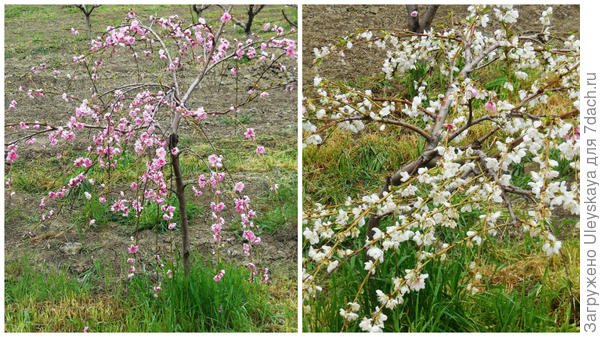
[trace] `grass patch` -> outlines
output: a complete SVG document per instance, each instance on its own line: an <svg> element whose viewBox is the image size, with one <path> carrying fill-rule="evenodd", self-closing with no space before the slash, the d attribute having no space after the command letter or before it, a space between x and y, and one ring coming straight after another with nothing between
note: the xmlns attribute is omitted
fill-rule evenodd
<svg viewBox="0 0 600 337"><path fill-rule="evenodd" d="M297 201L297 194L296 179L292 179L280 183L279 188L275 191L261 195L258 199L257 206L265 211L258 214L256 221L261 231L271 233L291 222L295 222L298 210Z"/></svg>
<svg viewBox="0 0 600 337"><path fill-rule="evenodd" d="M303 152L304 174L303 186L305 193L305 203L319 202L324 203L342 203L348 195L359 195L379 190L385 180L386 175L398 168L403 163L418 155L419 140L414 135L404 134L397 130L390 130L377 135L367 134L353 135L335 131L327 143L319 147L306 147Z"/></svg>
<svg viewBox="0 0 600 337"><path fill-rule="evenodd" d="M87 273L72 276L66 269L40 271L31 266L30 258L24 257L18 261L7 263L5 282L5 316L6 330L12 332L39 331L51 332L62 331L81 332L86 325L91 332L124 332L229 331L291 331L295 327L286 322L295 321L295 311L290 302L284 306L274 303L270 297L270 286L259 283L247 283L247 270L234 266L223 266L228 272L219 284L212 279L216 269L196 258L191 274L187 277L176 271L173 278L163 281L160 297L154 298L152 288L155 284L147 276L139 275L130 281L115 280L108 263L95 263Z"/></svg>
<svg viewBox="0 0 600 337"><path fill-rule="evenodd" d="M566 278L560 257L555 257L547 264L547 258L541 250L536 255L526 254L532 247L531 243L522 245L523 248L514 249L514 245L507 244L493 250L495 243L485 247L494 252L485 256L477 268L483 275L482 292L473 295L463 283L472 273L468 266L474 253L471 249L464 247L456 249L445 263L430 264L425 270L429 275L425 290L405 296L405 302L393 310L383 310L387 316L386 331L415 332L504 332L545 331L550 332L577 331L579 290L578 281L579 244L576 239L565 242L563 254L567 256L567 266L570 270L570 276ZM341 331L345 325L338 311L355 298L356 289L366 274L363 267L364 257L359 255L352 258L334 277L329 279L324 287L326 293L321 295L319 300L308 302L310 309L305 311L304 331ZM386 292L390 287L389 279L381 276L372 278L358 299L362 311L372 311L379 304L373 295L378 288ZM390 275L394 270L402 270L414 263L415 257L411 249L402 249L402 254L395 252L388 256L377 275ZM491 260L493 255L511 261L499 266ZM361 331L356 322L345 327L349 331ZM526 264L522 259L524 255L531 256Z"/></svg>

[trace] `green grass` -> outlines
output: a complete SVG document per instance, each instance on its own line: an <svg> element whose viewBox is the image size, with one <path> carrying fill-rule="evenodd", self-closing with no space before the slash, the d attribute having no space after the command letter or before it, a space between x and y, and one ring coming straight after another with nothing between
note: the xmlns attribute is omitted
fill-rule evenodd
<svg viewBox="0 0 600 337"><path fill-rule="evenodd" d="M286 223L294 222L297 217L298 208L297 203L292 201L297 199L297 186L296 179L288 179L290 180L280 182L279 187L276 191L265 192L266 195L260 196L257 203L258 207L264 211L258 214L256 221L261 231L271 233L280 228L285 227Z"/></svg>
<svg viewBox="0 0 600 337"><path fill-rule="evenodd" d="M212 279L218 268L210 266L197 257L190 276L185 276L176 270L172 279L163 279L159 298L154 298L152 289L154 285L147 276L138 275L130 281L124 280L115 282L108 264L96 262L89 271L79 275L70 274L66 269L48 270L39 270L33 267L29 258L25 257L7 264L5 284L5 316L6 330L12 332L35 331L83 331L84 326L89 326L90 332L113 332L142 331L146 332L201 331L248 331L268 331L280 329L280 322L294 319L295 313L289 310L282 315L274 310L279 305L272 302L268 285L247 282L248 270L228 265L222 267L226 269L225 277L218 283Z"/></svg>
<svg viewBox="0 0 600 337"><path fill-rule="evenodd" d="M424 271L429 274L425 290L405 296L405 302L393 310L385 309L384 313L388 316L386 331L407 332L470 332L579 331L575 321L578 313L573 310L571 292L579 299L578 274L572 273L570 278L565 277L562 263L556 257L548 264L542 251L530 258L526 267L520 266L521 261L516 259L520 254L527 255L533 243L526 243L516 250L507 243L498 248L490 245L485 248L491 251L480 263L483 283L477 286L484 290L474 295L466 288L464 280L469 277L469 258L474 253L466 247L453 252L446 262L429 264ZM355 256L331 278L327 281L319 300L308 301L311 310L304 310L304 331L342 331L344 323L338 311L355 298L357 288L366 274L363 267L364 256ZM405 248L388 256L375 277L371 279L358 299L362 312L373 311L378 304L374 294L377 289L388 291L391 286L389 278L384 276L409 267L414 263L413 249ZM578 263L579 241L571 240L564 245L565 253ZM514 257L510 264L495 268L493 259L505 254ZM345 327L348 331L361 331L356 322ZM577 265L573 266L572 272L577 271ZM514 280L520 278L524 278L520 283ZM530 270L536 268L535 273Z"/></svg>
<svg viewBox="0 0 600 337"><path fill-rule="evenodd" d="M351 135L335 131L328 142L318 147L307 147L303 152L304 174L303 185L305 193L305 203L319 202L324 203L342 203L348 195L357 195L363 193L371 193L380 189L385 179L386 175L398 168L402 163L418 156L419 141L412 135L403 134L397 130L388 130L378 135L365 134Z"/></svg>

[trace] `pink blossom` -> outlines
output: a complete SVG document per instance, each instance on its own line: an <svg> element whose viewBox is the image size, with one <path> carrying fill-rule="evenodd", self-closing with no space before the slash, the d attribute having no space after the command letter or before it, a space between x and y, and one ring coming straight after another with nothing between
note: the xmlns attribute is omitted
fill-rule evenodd
<svg viewBox="0 0 600 337"><path fill-rule="evenodd" d="M176 223L169 223L168 228L170 230L174 230L176 227Z"/></svg>
<svg viewBox="0 0 600 337"><path fill-rule="evenodd" d="M417 10L413 10L410 14L410 16L414 18L418 16L418 12Z"/></svg>
<svg viewBox="0 0 600 337"><path fill-rule="evenodd" d="M225 273L225 270L221 270L212 278L217 282L221 281L221 280L223 277Z"/></svg>
<svg viewBox="0 0 600 337"><path fill-rule="evenodd" d="M89 158L80 157L76 159L75 158L74 165L76 167L81 167L88 168L92 166L93 164L92 160Z"/></svg>
<svg viewBox="0 0 600 337"><path fill-rule="evenodd" d="M237 67L232 67L230 71L232 76L237 76L238 72L238 71Z"/></svg>
<svg viewBox="0 0 600 337"><path fill-rule="evenodd" d="M468 91L470 94L472 99L473 98L474 98L479 95L479 91L476 88L472 87L468 87Z"/></svg>
<svg viewBox="0 0 600 337"><path fill-rule="evenodd" d="M171 153L173 156L177 156L179 154L180 150L179 151L178 147L175 147L171 149Z"/></svg>
<svg viewBox="0 0 600 337"><path fill-rule="evenodd" d="M128 263L131 264L135 263L136 259L135 261L135 258L131 257L130 256L127 260Z"/></svg>
<svg viewBox="0 0 600 337"><path fill-rule="evenodd" d="M272 23L268 22L264 24L262 28L264 32L265 31L268 31L270 29L271 25L271 24Z"/></svg>
<svg viewBox="0 0 600 337"><path fill-rule="evenodd" d="M296 56L296 52L295 45L290 44L286 49L286 56L292 58Z"/></svg>
<svg viewBox="0 0 600 337"><path fill-rule="evenodd" d="M452 123L448 123L444 124L444 127L449 131L451 131L455 129L455 125Z"/></svg>
<svg viewBox="0 0 600 337"><path fill-rule="evenodd" d="M204 189L205 185L206 187L207 181L206 176L204 174L200 174L198 178L198 184L201 189Z"/></svg>
<svg viewBox="0 0 600 337"><path fill-rule="evenodd" d="M229 13L230 12L224 12L221 18L221 22L225 24L230 21L232 17Z"/></svg>
<svg viewBox="0 0 600 337"><path fill-rule="evenodd" d="M96 220L95 219L91 219L89 222L89 225L92 226L96 224Z"/></svg>
<svg viewBox="0 0 600 337"><path fill-rule="evenodd" d="M100 196L99 198L99 202L101 203L105 203L107 200L105 196Z"/></svg>
<svg viewBox="0 0 600 337"><path fill-rule="evenodd" d="M261 241L260 237L258 237L250 230L245 230L242 235L242 237L250 242L250 243L255 244L260 244L261 242Z"/></svg>
<svg viewBox="0 0 600 337"><path fill-rule="evenodd" d="M256 151L257 154L261 155L266 153L266 148L265 150L264 146L257 146Z"/></svg>
<svg viewBox="0 0 600 337"><path fill-rule="evenodd" d="M79 55L77 56L73 56L73 62L77 64L77 63L81 63L81 62L85 61L85 55Z"/></svg>
<svg viewBox="0 0 600 337"><path fill-rule="evenodd" d="M72 27L70 30L71 34L76 35L80 34L79 33L78 30Z"/></svg>
<svg viewBox="0 0 600 337"><path fill-rule="evenodd" d="M83 333L88 333L89 331L89 327L87 326L85 326L83 330Z"/></svg>
<svg viewBox="0 0 600 337"><path fill-rule="evenodd" d="M14 109L12 110L16 109L17 105L17 101L13 99L13 101L12 99L9 105L9 109Z"/></svg>
<svg viewBox="0 0 600 337"><path fill-rule="evenodd" d="M250 139L255 140L256 134L254 129L252 128L247 128L246 133L245 131L244 136L246 139Z"/></svg>
<svg viewBox="0 0 600 337"><path fill-rule="evenodd" d="M241 193L243 190L245 186L246 185L242 182L237 182L234 186L234 191Z"/></svg>
<svg viewBox="0 0 600 337"><path fill-rule="evenodd" d="M137 182L132 182L130 185L130 189L133 191L137 190L139 186L138 186Z"/></svg>
<svg viewBox="0 0 600 337"><path fill-rule="evenodd" d="M208 160L211 167L219 168L223 167L222 162L223 157L215 154L212 154L208 156Z"/></svg>
<svg viewBox="0 0 600 337"><path fill-rule="evenodd" d="M264 268L263 271L261 282L264 283L269 283L270 281L270 270L268 268Z"/></svg>
<svg viewBox="0 0 600 337"><path fill-rule="evenodd" d="M485 105L485 109L489 111L490 112L496 112L497 110L496 104L493 101L489 100Z"/></svg>
<svg viewBox="0 0 600 337"><path fill-rule="evenodd" d="M87 200L91 200L92 196L89 192L85 191L87 192L84 192L84 195Z"/></svg>
<svg viewBox="0 0 600 337"><path fill-rule="evenodd" d="M136 245L133 244L129 246L128 251L129 254L136 254L138 251L139 247Z"/></svg>
<svg viewBox="0 0 600 337"><path fill-rule="evenodd" d="M275 183L276 184L273 184L270 188L270 190L274 192L274 191L278 190L279 186L279 185Z"/></svg>
<svg viewBox="0 0 600 337"><path fill-rule="evenodd" d="M243 254L246 256L250 256L250 245L246 243L243 243Z"/></svg>
<svg viewBox="0 0 600 337"><path fill-rule="evenodd" d="M159 51L159 58L163 60L166 60L168 58L166 53L165 50L161 49Z"/></svg>
<svg viewBox="0 0 600 337"><path fill-rule="evenodd" d="M210 206L212 211L216 213L219 213L223 211L225 207L225 204L222 202L217 203L211 202Z"/></svg>
<svg viewBox="0 0 600 337"><path fill-rule="evenodd" d="M266 92L261 92L260 96L261 98L265 98L269 96L269 93L265 91Z"/></svg>
<svg viewBox="0 0 600 337"><path fill-rule="evenodd" d="M247 56L249 59L253 59L256 55L256 51L253 47L249 47L247 51Z"/></svg>
<svg viewBox="0 0 600 337"><path fill-rule="evenodd" d="M166 275L167 273L167 277L171 279L173 276L173 271L169 269L168 271L167 269Z"/></svg>
<svg viewBox="0 0 600 337"><path fill-rule="evenodd" d="M579 140L580 138L580 127L578 126L576 126L572 129L574 130L566 135L565 134L565 139L568 140L573 140L571 139Z"/></svg>
<svg viewBox="0 0 600 337"><path fill-rule="evenodd" d="M199 191L195 186L192 186L192 191L193 191L195 196L198 197L202 195L203 195L203 193L200 189Z"/></svg>

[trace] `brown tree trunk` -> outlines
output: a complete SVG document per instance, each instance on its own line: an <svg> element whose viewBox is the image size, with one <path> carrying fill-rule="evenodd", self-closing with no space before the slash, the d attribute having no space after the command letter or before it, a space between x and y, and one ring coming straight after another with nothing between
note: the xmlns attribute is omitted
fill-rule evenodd
<svg viewBox="0 0 600 337"><path fill-rule="evenodd" d="M431 24L440 5L429 5L424 13L421 13L418 5L406 5L407 13L409 17L409 27L410 31L417 33L422 33L430 28ZM412 11L417 11L417 16L413 17L411 15Z"/></svg>
<svg viewBox="0 0 600 337"><path fill-rule="evenodd" d="M266 5L260 5L256 7L254 6L256 5L248 5L248 9L247 12L248 18L245 24L243 24L243 27L246 35L249 36L252 34L252 27L253 21L255 17L265 6Z"/></svg>
<svg viewBox="0 0 600 337"><path fill-rule="evenodd" d="M171 155L171 163L175 179L176 191L176 196L178 200L182 238L182 256L185 275L189 275L191 268L189 242L189 236L186 207L184 185L180 167L179 154L173 154L173 151L170 151ZM178 134L171 134L169 141L169 149L171 150L177 146L178 142Z"/></svg>
<svg viewBox="0 0 600 337"><path fill-rule="evenodd" d="M91 12L89 13L85 13L86 25L88 35L88 39L91 40L92 40L91 22L90 18L91 14Z"/></svg>

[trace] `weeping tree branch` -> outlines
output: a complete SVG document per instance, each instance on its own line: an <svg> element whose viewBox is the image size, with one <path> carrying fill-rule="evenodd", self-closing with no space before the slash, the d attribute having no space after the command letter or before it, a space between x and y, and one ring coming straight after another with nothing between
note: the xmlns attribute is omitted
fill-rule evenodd
<svg viewBox="0 0 600 337"><path fill-rule="evenodd" d="M288 24L292 27L297 28L297 22L294 22L290 20L286 14L284 9L281 9L281 12L283 17ZM288 5L295 8L297 7L294 5ZM287 5L286 7L288 7Z"/></svg>

